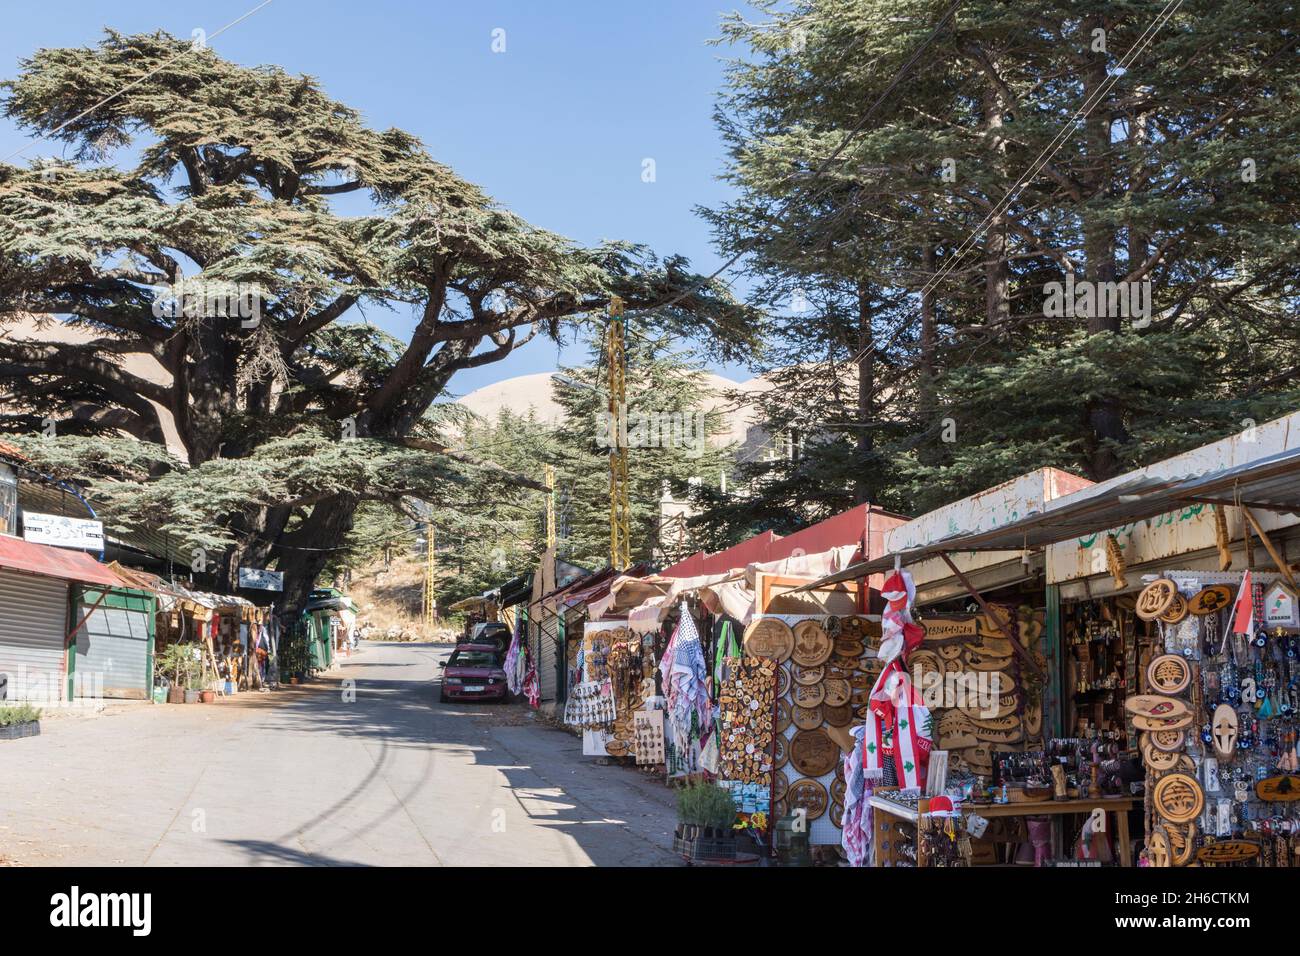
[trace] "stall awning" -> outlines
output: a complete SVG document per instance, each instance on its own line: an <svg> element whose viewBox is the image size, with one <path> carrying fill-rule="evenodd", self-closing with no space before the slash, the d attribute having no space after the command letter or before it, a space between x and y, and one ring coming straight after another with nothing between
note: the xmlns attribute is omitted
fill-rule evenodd
<svg viewBox="0 0 1300 956"><path fill-rule="evenodd" d="M1183 482L1177 490L1183 499L1187 500L1300 514L1300 447L1226 469L1216 474Z"/></svg>
<svg viewBox="0 0 1300 956"><path fill-rule="evenodd" d="M1193 501L1245 506L1277 511L1300 511L1300 447L1205 475L1158 477L1140 473L1056 499L1039 512L989 531L955 535L854 565L816 581L811 587L863 577L892 567L894 563L907 564L949 552L1030 550L1159 516Z"/></svg>
<svg viewBox="0 0 1300 956"><path fill-rule="evenodd" d="M530 597L532 588L532 573L526 573L518 576L504 583L498 588L500 607L507 608L525 601Z"/></svg>
<svg viewBox="0 0 1300 956"><path fill-rule="evenodd" d="M113 587L129 587L132 586L107 567L83 552L29 542L9 535L0 535L0 567L87 584L95 584Z"/></svg>

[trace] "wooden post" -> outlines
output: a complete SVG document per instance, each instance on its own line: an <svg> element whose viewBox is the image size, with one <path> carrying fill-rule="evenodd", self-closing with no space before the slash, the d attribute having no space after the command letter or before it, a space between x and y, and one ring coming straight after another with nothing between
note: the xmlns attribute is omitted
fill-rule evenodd
<svg viewBox="0 0 1300 956"><path fill-rule="evenodd" d="M1282 575L1293 590L1297 588L1296 582L1288 565L1280 554L1267 534L1250 510L1243 505L1241 509L1246 518Z"/></svg>

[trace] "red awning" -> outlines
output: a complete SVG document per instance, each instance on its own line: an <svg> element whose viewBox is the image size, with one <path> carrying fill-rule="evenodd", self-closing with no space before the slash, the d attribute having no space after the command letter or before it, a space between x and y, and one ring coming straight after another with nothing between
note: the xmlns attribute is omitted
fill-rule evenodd
<svg viewBox="0 0 1300 956"><path fill-rule="evenodd" d="M106 566L84 552L29 542L12 536L0 534L0 568L10 569L64 579L81 583L104 585L114 587L131 587Z"/></svg>

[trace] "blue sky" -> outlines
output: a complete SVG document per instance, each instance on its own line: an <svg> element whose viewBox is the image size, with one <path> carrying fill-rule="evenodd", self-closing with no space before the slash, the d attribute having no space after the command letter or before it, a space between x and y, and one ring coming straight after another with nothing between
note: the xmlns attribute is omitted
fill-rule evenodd
<svg viewBox="0 0 1300 956"><path fill-rule="evenodd" d="M646 243L660 253L685 253L701 272L721 263L692 207L720 202L727 190L717 179L724 155L711 115L726 50L706 43L717 35L720 12L735 8L719 0L551 0L465 0L329 2L275 1L210 43L221 56L246 64L274 62L292 72L316 75L330 95L362 111L374 128L401 127L421 137L434 155L529 221L587 244L615 237ZM260 0L173 0L165 2L47 0L36 4L4 4L5 29L0 34L0 77L14 76L19 58L40 47L88 45L97 41L106 25L127 33L163 28L183 37L202 27L209 35L254 7ZM559 362L579 361L584 351L535 341L502 363L464 373L452 382L457 394L514 375L550 370ZM15 127L0 119L0 155L7 155L27 141ZM406 317L380 312L371 318L404 338L412 325ZM38 143L22 157L60 154L55 145ZM642 182L642 160L655 159L656 182ZM505 53L491 51L495 29L505 30ZM744 368L712 367L729 378L748 378Z"/></svg>

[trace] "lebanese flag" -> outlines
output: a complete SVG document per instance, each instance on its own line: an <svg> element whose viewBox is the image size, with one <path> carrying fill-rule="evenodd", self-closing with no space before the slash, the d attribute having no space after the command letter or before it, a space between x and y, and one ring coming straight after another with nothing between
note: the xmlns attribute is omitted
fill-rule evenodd
<svg viewBox="0 0 1300 956"><path fill-rule="evenodd" d="M1239 634L1244 634L1249 638L1253 637L1255 625L1255 618L1253 604L1253 591L1251 579L1251 573L1248 569L1244 574L1241 586L1233 608L1231 632Z"/></svg>

